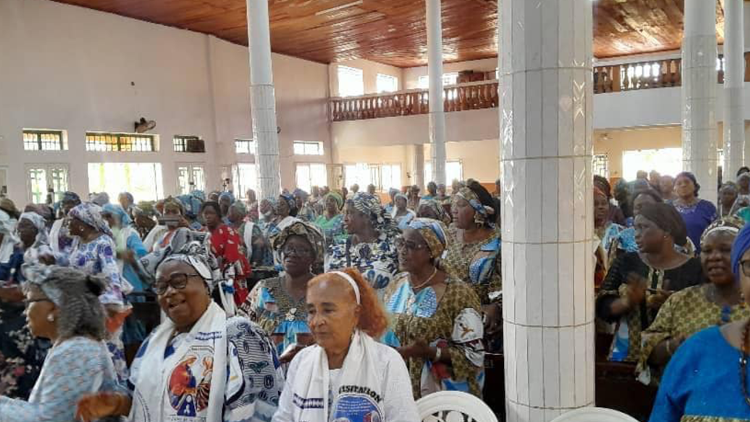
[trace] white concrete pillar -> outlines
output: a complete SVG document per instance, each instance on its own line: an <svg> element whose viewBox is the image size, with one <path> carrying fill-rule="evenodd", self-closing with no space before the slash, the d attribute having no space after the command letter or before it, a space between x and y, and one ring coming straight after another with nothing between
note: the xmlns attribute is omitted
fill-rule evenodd
<svg viewBox="0 0 750 422"><path fill-rule="evenodd" d="M446 130L444 110L442 50L441 0L426 0L428 59L429 95L429 133L431 146L432 180L437 183L446 183L446 148L445 144Z"/></svg>
<svg viewBox="0 0 750 422"><path fill-rule="evenodd" d="M701 197L713 202L717 201L717 171L718 164L717 141L717 128L715 112L717 89L717 49L715 33L716 11L716 2L709 0L685 0L685 24L682 51L682 132L683 170L694 173L701 187Z"/></svg>
<svg viewBox="0 0 750 422"><path fill-rule="evenodd" d="M268 7L268 0L247 0L247 16L250 58L250 91L253 138L256 144L256 170L258 174L258 199L276 198L281 191L280 185L279 148L276 117L275 98L272 70Z"/></svg>
<svg viewBox="0 0 750 422"><path fill-rule="evenodd" d="M743 109L743 91L745 70L744 47L744 13L743 0L725 0L725 32L724 55L725 61L724 84L724 122L723 126L724 136L724 159L723 168L726 181L733 180L737 170L742 166L745 160L745 133Z"/></svg>
<svg viewBox="0 0 750 422"><path fill-rule="evenodd" d="M411 182L412 185L416 185L423 189L425 185L424 174L424 145L420 144L412 145L413 151L413 163L412 167L413 171L413 176Z"/></svg>
<svg viewBox="0 0 750 422"><path fill-rule="evenodd" d="M540 1L498 0L499 22L500 148L503 186L502 199L502 259L506 408L508 422L547 422L569 410L594 405L594 291L592 157L593 97L592 58L592 0Z"/></svg>

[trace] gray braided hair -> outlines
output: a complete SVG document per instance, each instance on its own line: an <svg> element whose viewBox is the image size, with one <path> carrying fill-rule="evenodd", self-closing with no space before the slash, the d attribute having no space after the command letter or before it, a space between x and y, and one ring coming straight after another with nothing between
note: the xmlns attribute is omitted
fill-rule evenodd
<svg viewBox="0 0 750 422"><path fill-rule="evenodd" d="M98 298L106 289L107 283L103 278L89 275L81 271L66 267L50 266L41 271L25 271L28 283L37 287L54 303L59 310L57 326L57 334L60 339L66 339L78 336L87 336L99 340L104 340L107 336L105 326L105 310Z"/></svg>

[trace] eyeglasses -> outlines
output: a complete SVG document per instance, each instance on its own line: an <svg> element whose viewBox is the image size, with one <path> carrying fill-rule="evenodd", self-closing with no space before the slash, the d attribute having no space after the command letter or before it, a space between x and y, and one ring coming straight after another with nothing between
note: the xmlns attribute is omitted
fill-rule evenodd
<svg viewBox="0 0 750 422"><path fill-rule="evenodd" d="M743 273L746 277L750 277L750 260L745 260L740 262L740 265Z"/></svg>
<svg viewBox="0 0 750 422"><path fill-rule="evenodd" d="M305 256L309 256L312 254L312 250L308 248L300 248L288 247L290 248L285 248L281 251L284 256L296 256L300 257Z"/></svg>
<svg viewBox="0 0 750 422"><path fill-rule="evenodd" d="M185 288L187 284L189 277L195 276L199 276L199 274L191 273L173 273L168 280L161 279L156 282L153 287L157 295L161 295L165 293L170 286L176 290L181 290Z"/></svg>
<svg viewBox="0 0 750 422"><path fill-rule="evenodd" d="M415 242L408 240L406 240L402 237L398 237L394 243L397 250L402 251L407 250L414 251L423 249L427 248L425 244L418 244Z"/></svg>

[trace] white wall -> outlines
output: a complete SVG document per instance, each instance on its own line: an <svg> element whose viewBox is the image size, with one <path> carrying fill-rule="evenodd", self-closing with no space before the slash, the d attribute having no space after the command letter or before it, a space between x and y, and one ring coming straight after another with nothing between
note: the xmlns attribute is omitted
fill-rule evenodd
<svg viewBox="0 0 750 422"><path fill-rule="evenodd" d="M249 66L247 49L209 36L44 0L0 0L0 165L9 169L9 196L22 204L26 199L26 163L69 163L69 188L85 195L88 191L87 162L162 162L165 195L176 192L175 163L196 162L205 164L208 190L219 186L218 168L236 162L233 139L252 136L249 101ZM278 122L282 130L279 136L282 162L282 186L293 186L295 161L329 161L330 154L310 160L292 156L292 140L323 141L326 151L330 151L329 125L327 117L328 66L275 54L272 58L276 88ZM132 132L132 122L141 116L158 121L155 133L160 134L161 150L153 153L97 153L84 151L85 131ZM22 128L67 129L70 150L61 152L23 151ZM177 134L202 136L206 143L206 154L176 153L172 151L172 137Z"/></svg>
<svg viewBox="0 0 750 422"><path fill-rule="evenodd" d="M361 69L363 72L364 94L372 94L377 93L377 86L376 82L378 73L393 76L398 78L398 90L406 89L404 83L403 69L396 67L363 59L356 59L335 63L330 63L329 68L330 88L331 96L335 97L339 96L338 83L338 76L337 69L339 65Z"/></svg>
<svg viewBox="0 0 750 422"><path fill-rule="evenodd" d="M331 126L331 135L334 148L349 148L359 146L373 146L425 144L429 143L428 127L429 121L428 114L353 121L333 122ZM478 110L453 112L446 113L446 142L497 139L499 131L498 108Z"/></svg>

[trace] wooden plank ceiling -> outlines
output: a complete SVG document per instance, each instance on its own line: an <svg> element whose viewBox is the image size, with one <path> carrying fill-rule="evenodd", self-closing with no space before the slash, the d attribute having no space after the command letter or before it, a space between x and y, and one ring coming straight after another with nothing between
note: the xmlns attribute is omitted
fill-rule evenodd
<svg viewBox="0 0 750 422"><path fill-rule="evenodd" d="M323 63L328 63L361 58L401 67L425 66L427 60L424 0L269 0L272 51ZM597 0L594 4L594 56L601 58L680 49L682 37L684 0ZM247 45L245 0L54 0L142 20L214 35L233 43ZM496 0L442 0L443 18L444 56L447 62L464 61L497 56L497 42L495 32L498 17ZM723 0L717 2L717 34L723 42Z"/></svg>

